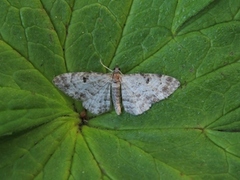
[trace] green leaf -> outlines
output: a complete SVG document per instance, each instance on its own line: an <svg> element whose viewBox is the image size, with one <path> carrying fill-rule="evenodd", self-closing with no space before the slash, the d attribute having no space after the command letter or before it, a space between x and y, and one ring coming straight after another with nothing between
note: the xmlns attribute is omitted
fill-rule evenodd
<svg viewBox="0 0 240 180"><path fill-rule="evenodd" d="M239 141L240 135L240 50L240 2L236 0L168 1L161 0L151 1L147 0L137 1L83 0L75 1L65 0L55 1L41 0L27 1L1 0L0 5L0 169L0 179L238 179L240 175L240 145ZM91 71L96 72L108 72L100 63L99 58L112 70L118 64L123 73L152 73L165 74L177 78L181 83L181 87L167 99L153 105L150 110L139 116L134 116L124 112L118 116L113 109L109 112L98 116L84 115L81 102L77 102L63 94L51 82L55 76L65 72Z"/></svg>

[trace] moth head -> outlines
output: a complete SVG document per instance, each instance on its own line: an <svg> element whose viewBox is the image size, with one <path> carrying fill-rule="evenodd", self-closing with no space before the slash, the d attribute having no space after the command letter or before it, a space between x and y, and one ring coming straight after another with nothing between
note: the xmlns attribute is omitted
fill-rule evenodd
<svg viewBox="0 0 240 180"><path fill-rule="evenodd" d="M114 69L114 71L115 73L120 72L121 74L121 71L119 67L117 65Z"/></svg>

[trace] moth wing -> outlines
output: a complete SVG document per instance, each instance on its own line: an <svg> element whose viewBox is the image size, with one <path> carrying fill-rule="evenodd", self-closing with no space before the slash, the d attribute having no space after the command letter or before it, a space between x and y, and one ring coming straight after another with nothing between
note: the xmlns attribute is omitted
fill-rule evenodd
<svg viewBox="0 0 240 180"><path fill-rule="evenodd" d="M100 114L110 110L111 104L110 94L111 84L111 78L112 80L111 74L93 73L82 72L78 72L76 73L67 73L56 76L53 80L53 82L58 88L71 97L75 99L83 101L83 106L92 113L95 114Z"/></svg>
<svg viewBox="0 0 240 180"><path fill-rule="evenodd" d="M123 74L121 83L122 99L122 103L125 110L127 112L131 114L136 115L141 114L150 108L152 104L153 104L163 99L168 97L170 95L179 87L180 83L178 80L172 77L164 75L152 74L131 74L129 75L124 75Z"/></svg>

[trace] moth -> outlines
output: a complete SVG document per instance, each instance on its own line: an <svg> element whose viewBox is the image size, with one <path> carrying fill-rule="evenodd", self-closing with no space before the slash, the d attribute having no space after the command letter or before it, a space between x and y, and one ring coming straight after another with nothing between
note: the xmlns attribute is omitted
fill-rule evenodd
<svg viewBox="0 0 240 180"><path fill-rule="evenodd" d="M62 91L74 99L79 100L83 102L83 107L92 113L96 115L101 114L110 110L112 103L114 107L117 114L120 115L122 110L121 104L126 112L135 115L139 115L143 113L149 109L151 105L161 100L166 98L170 95L180 86L180 82L176 79L172 77L165 75L154 74L148 73L144 74L140 73L132 74L122 74L119 67L115 67L113 71L109 69L112 73L105 74L101 73L89 72L75 72L62 74L57 76L53 79L53 83ZM108 69L105 65L101 63L104 67Z"/></svg>

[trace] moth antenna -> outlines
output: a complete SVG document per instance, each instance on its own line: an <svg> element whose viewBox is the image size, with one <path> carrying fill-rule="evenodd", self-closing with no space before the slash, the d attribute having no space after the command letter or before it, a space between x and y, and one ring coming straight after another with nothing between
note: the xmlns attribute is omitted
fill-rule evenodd
<svg viewBox="0 0 240 180"><path fill-rule="evenodd" d="M102 62L101 58L100 61L101 65L111 72L112 72L114 71L110 69L102 63Z"/></svg>

